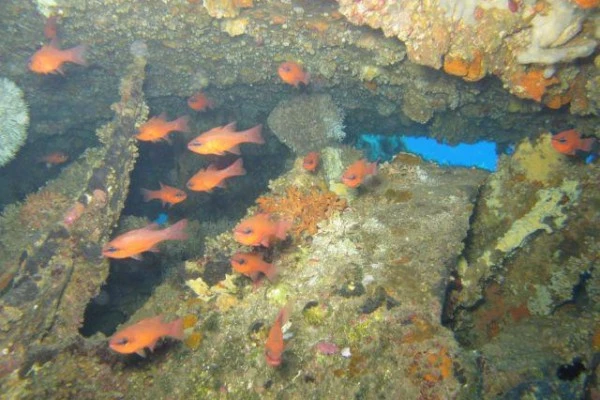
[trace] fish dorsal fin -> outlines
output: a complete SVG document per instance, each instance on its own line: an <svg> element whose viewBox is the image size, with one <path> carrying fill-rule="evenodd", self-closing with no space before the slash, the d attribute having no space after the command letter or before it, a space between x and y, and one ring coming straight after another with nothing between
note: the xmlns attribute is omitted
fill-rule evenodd
<svg viewBox="0 0 600 400"><path fill-rule="evenodd" d="M163 189L165 186L162 182L159 181L160 188Z"/></svg>
<svg viewBox="0 0 600 400"><path fill-rule="evenodd" d="M166 112L162 111L164 112L162 112L155 118L160 119L167 121L166 120L167 117Z"/></svg>
<svg viewBox="0 0 600 400"><path fill-rule="evenodd" d="M216 171L217 169L216 165L214 164L210 164L206 169L206 171Z"/></svg>
<svg viewBox="0 0 600 400"><path fill-rule="evenodd" d="M48 46L55 49L59 49L60 47L60 43L58 38L57 37L53 37L55 38L52 38Z"/></svg>
<svg viewBox="0 0 600 400"><path fill-rule="evenodd" d="M225 131L232 132L236 130L236 122L234 121L224 126L223 129Z"/></svg>

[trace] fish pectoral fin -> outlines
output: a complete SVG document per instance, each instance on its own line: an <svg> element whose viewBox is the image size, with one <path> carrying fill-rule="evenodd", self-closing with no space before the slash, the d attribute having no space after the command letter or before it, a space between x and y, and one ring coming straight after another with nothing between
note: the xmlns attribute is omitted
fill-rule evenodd
<svg viewBox="0 0 600 400"><path fill-rule="evenodd" d="M137 351L136 350L136 354L137 354L142 357L145 358L146 356L145 351L143 348L141 349Z"/></svg>
<svg viewBox="0 0 600 400"><path fill-rule="evenodd" d="M130 257L138 261L142 261L142 255L140 254L135 254Z"/></svg>
<svg viewBox="0 0 600 400"><path fill-rule="evenodd" d="M241 155L240 149L238 144L227 151L233 154L240 155Z"/></svg>
<svg viewBox="0 0 600 400"><path fill-rule="evenodd" d="M223 189L227 187L227 185L225 181L221 181L223 182L218 183L216 186L220 188L224 188Z"/></svg>
<svg viewBox="0 0 600 400"><path fill-rule="evenodd" d="M265 237L265 238L261 240L260 244L265 247L269 247L270 242L268 237Z"/></svg>

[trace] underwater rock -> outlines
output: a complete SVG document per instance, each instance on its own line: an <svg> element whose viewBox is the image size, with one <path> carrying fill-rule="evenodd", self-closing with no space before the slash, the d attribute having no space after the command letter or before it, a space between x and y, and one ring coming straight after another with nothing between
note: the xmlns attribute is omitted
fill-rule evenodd
<svg viewBox="0 0 600 400"><path fill-rule="evenodd" d="M338 107L329 94L313 94L309 95L300 95L288 100L283 100L273 109L268 118L268 125L278 138L282 142L298 155L304 155L312 151L319 151L328 146L334 146L343 140L345 136L344 130L344 114L342 109Z"/></svg>
<svg viewBox="0 0 600 400"><path fill-rule="evenodd" d="M0 167L6 164L13 159L18 151L25 142L27 137L27 131L29 124L29 116L27 104L25 103L22 90L13 82L5 78L0 78Z"/></svg>

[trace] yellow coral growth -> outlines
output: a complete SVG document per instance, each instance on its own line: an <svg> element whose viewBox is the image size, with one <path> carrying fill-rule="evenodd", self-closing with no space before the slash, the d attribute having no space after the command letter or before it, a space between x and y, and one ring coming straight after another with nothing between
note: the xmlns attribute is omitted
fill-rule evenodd
<svg viewBox="0 0 600 400"><path fill-rule="evenodd" d="M308 190L304 191L294 186L288 186L284 196L263 196L257 199L257 203L262 211L271 214L276 214L284 218L288 218L292 219L294 223L290 233L295 238L300 238L304 232L312 236L317 233L317 224L321 221L330 218L335 212L343 210L347 205L346 201L332 192L314 187Z"/></svg>
<svg viewBox="0 0 600 400"><path fill-rule="evenodd" d="M199 347L202 341L203 335L199 332L193 332L185 339L185 343L190 349L195 350Z"/></svg>

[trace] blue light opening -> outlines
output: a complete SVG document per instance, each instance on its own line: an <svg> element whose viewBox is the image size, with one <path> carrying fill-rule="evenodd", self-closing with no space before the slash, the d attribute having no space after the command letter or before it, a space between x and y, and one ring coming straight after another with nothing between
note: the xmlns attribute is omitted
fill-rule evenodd
<svg viewBox="0 0 600 400"><path fill-rule="evenodd" d="M496 171L498 158L496 143L489 141L482 141L471 144L460 144L453 146L437 142L435 139L424 137L396 136L369 134L364 134L359 137L356 147L365 151L367 158L371 161L388 161L396 154L401 151L417 154L426 160L446 166L474 167L490 171Z"/></svg>

